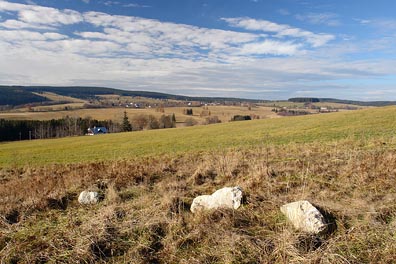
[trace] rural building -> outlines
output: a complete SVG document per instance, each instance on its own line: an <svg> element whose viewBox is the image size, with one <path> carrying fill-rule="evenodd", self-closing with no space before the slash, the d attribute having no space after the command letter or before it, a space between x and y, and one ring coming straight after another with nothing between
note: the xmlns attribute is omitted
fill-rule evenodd
<svg viewBox="0 0 396 264"><path fill-rule="evenodd" d="M89 128L87 129L88 131L87 135L91 135L106 134L107 132L107 128L103 127L98 127L94 126L93 128Z"/></svg>

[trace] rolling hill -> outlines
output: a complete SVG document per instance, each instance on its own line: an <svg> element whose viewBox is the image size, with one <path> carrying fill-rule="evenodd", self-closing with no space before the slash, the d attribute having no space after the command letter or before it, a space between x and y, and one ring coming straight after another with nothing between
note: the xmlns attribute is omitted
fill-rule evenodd
<svg viewBox="0 0 396 264"><path fill-rule="evenodd" d="M13 106L26 104L31 103L50 101L46 98L35 94L30 91L26 90L21 87L0 86L0 105L11 105Z"/></svg>
<svg viewBox="0 0 396 264"><path fill-rule="evenodd" d="M144 91L133 91L102 87L89 87L69 86L65 87L43 86L0 86L0 105L7 105L14 106L34 103L47 102L51 102L51 97L39 95L45 93L52 93L57 95L71 98L70 103L78 99L82 100L93 99L101 99L97 96L110 95L141 97L168 100L193 101L198 101L210 103L215 102L250 102L254 103L265 102L271 102L270 100L260 99L229 98L225 97L195 97L163 93ZM395 105L396 101L359 101L328 98L322 98L301 97L297 98L291 98L287 100L290 102L317 102L330 103L345 104L363 106L384 106Z"/></svg>
<svg viewBox="0 0 396 264"><path fill-rule="evenodd" d="M325 98L302 97L301 97L296 97L298 98L292 98L288 99L289 102L304 103L331 103L344 104L362 106L385 106L396 105L396 101L365 101L347 100L343 99Z"/></svg>
<svg viewBox="0 0 396 264"><path fill-rule="evenodd" d="M393 263L396 252L395 236L396 210L394 203L396 196L396 140L394 133L396 126L395 106L317 115L237 122L196 127L44 140L0 143L0 262L9 263L251 263ZM319 234L309 234L296 230L279 210L284 203L307 199L321 210L330 228ZM244 194L243 205L236 210L224 209L207 211L197 214L190 212L191 201L198 195L209 194L225 186L240 186ZM96 190L104 197L98 204L82 205L76 200L82 190Z"/></svg>
<svg viewBox="0 0 396 264"><path fill-rule="evenodd" d="M73 137L60 139L42 140L23 142L5 143L0 145L0 166L30 164L67 163L83 161L120 159L130 157L160 155L167 153L181 153L195 151L203 151L235 147L251 147L269 142L273 144L286 144L294 142L305 143L319 141L325 141L355 137L392 136L396 130L396 108L392 107L368 109L347 112L342 112L325 115L303 116L278 119L235 122L206 126L200 126L176 129L155 130L127 133L108 134L97 137Z"/></svg>
<svg viewBox="0 0 396 264"><path fill-rule="evenodd" d="M14 106L18 105L48 101L50 100L43 96L39 96L40 93L51 93L85 100L88 99L100 99L99 95L116 95L125 96L142 97L158 99L162 99L188 101L217 102L225 101L234 102L232 101L258 102L262 100L256 100L236 98L216 97L193 97L146 91L131 91L101 87L80 87L76 86L64 87L40 86L0 86L0 105L10 105Z"/></svg>

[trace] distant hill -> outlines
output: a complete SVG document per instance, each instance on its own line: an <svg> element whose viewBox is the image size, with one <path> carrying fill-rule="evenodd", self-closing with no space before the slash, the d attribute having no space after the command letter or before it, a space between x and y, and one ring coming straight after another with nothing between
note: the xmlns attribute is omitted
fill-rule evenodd
<svg viewBox="0 0 396 264"><path fill-rule="evenodd" d="M130 91L118 89L103 87L66 86L62 87L46 86L0 86L0 105L5 106L3 105L15 106L36 103L48 103L52 101L44 96L40 96L40 93L50 92L56 94L85 100L90 99L98 99L98 96L103 95L116 95L123 96L142 97L167 100L194 101L199 101L207 103L220 102L249 102L253 103L264 102L271 102L268 100L258 100L238 98L218 97L194 97L155 92L143 91ZM328 98L301 97L287 99L291 102L311 102L313 103L318 102L335 103L348 104L362 106L383 106L396 105L396 101L359 101Z"/></svg>
<svg viewBox="0 0 396 264"><path fill-rule="evenodd" d="M256 100L236 98L218 97L193 97L146 91L131 91L102 87L81 87L77 86L65 87L39 86L0 86L0 105L9 105L14 106L18 105L48 101L47 98L37 95L44 92L49 92L61 95L82 99L93 99L100 95L111 95L111 94L123 96L144 97L158 99L164 99L190 101L215 102L227 101L232 102L244 101L245 102L260 102L263 100Z"/></svg>
<svg viewBox="0 0 396 264"><path fill-rule="evenodd" d="M385 106L396 105L396 101L360 101L348 100L329 98L325 98L305 97L299 97L295 98L291 98L287 101L298 103L296 102L305 103L319 103L317 102L333 103L348 104L362 106Z"/></svg>
<svg viewBox="0 0 396 264"><path fill-rule="evenodd" d="M31 103L36 103L40 102L49 101L49 99L45 98L45 97L34 94L32 92L20 87L14 87L0 86L0 105L10 105L14 106L17 105L21 105Z"/></svg>

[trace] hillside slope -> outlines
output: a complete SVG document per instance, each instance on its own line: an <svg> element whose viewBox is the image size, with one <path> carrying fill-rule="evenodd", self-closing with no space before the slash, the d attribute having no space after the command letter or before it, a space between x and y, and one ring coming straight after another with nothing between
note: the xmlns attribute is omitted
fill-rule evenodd
<svg viewBox="0 0 396 264"><path fill-rule="evenodd" d="M324 142L336 139L355 138L364 138L376 136L392 136L396 130L396 107L386 107L384 108L368 109L350 112L343 112L321 115L295 117L235 122L205 126L201 126L173 129L111 134L92 137L88 136L24 142L17 142L0 144L0 167L15 165L36 165L52 163L69 163L119 159L133 157L160 155L168 153L179 153L225 149L232 147L249 147L270 144L302 143L319 141Z"/></svg>
<svg viewBox="0 0 396 264"><path fill-rule="evenodd" d="M396 105L396 101L365 101L347 100L343 99L327 98L322 98L302 97L298 97L296 98L289 98L288 100L289 102L308 103L329 103L342 104L360 106L385 106Z"/></svg>
<svg viewBox="0 0 396 264"><path fill-rule="evenodd" d="M13 106L25 104L49 101L46 97L35 94L29 91L27 91L21 88L16 87L12 87L0 86L0 106L3 105L11 105Z"/></svg>
<svg viewBox="0 0 396 264"><path fill-rule="evenodd" d="M101 87L88 87L70 86L64 87L42 86L0 86L0 105L11 105L13 106L23 104L45 101L47 100L44 96L42 97L35 94L40 93L53 93L58 95L76 98L85 100L88 99L98 98L99 95L116 95L125 96L142 97L160 99L190 101L201 101L205 102L224 101L241 101L258 102L263 100L256 100L236 98L210 97L193 97L146 91L135 91ZM16 93L19 97L15 97Z"/></svg>
<svg viewBox="0 0 396 264"><path fill-rule="evenodd" d="M396 140L394 133L396 124L395 107L350 112L269 120L251 121L191 128L136 132L93 137L85 137L0 144L1 165L0 176L0 262L5 263L231 263L393 263L396 252L395 234L396 222L396 185ZM279 210L284 203L306 199L321 209L329 226L328 232L317 235L311 235L296 231ZM209 194L225 186L241 186L244 192L243 205L237 210L214 210L193 215L189 209L193 198L202 194ZM96 205L84 206L77 203L78 194L85 189L100 191L105 198Z"/></svg>

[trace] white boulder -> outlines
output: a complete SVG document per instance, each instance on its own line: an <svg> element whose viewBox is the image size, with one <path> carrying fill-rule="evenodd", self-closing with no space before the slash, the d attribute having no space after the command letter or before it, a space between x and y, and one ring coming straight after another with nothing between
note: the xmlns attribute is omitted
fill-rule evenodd
<svg viewBox="0 0 396 264"><path fill-rule="evenodd" d="M195 198L192 203L190 210L194 213L197 211L204 210L223 208L237 209L240 207L243 195L241 187L225 187L218 190L211 195L202 195Z"/></svg>
<svg viewBox="0 0 396 264"><path fill-rule="evenodd" d="M78 198L78 202L81 204L95 204L99 202L99 194L98 192L88 191L85 191L81 192Z"/></svg>
<svg viewBox="0 0 396 264"><path fill-rule="evenodd" d="M324 218L317 208L307 201L304 200L295 202L286 204L280 207L281 212L286 216L296 229L304 232L317 234L325 230L327 226Z"/></svg>

